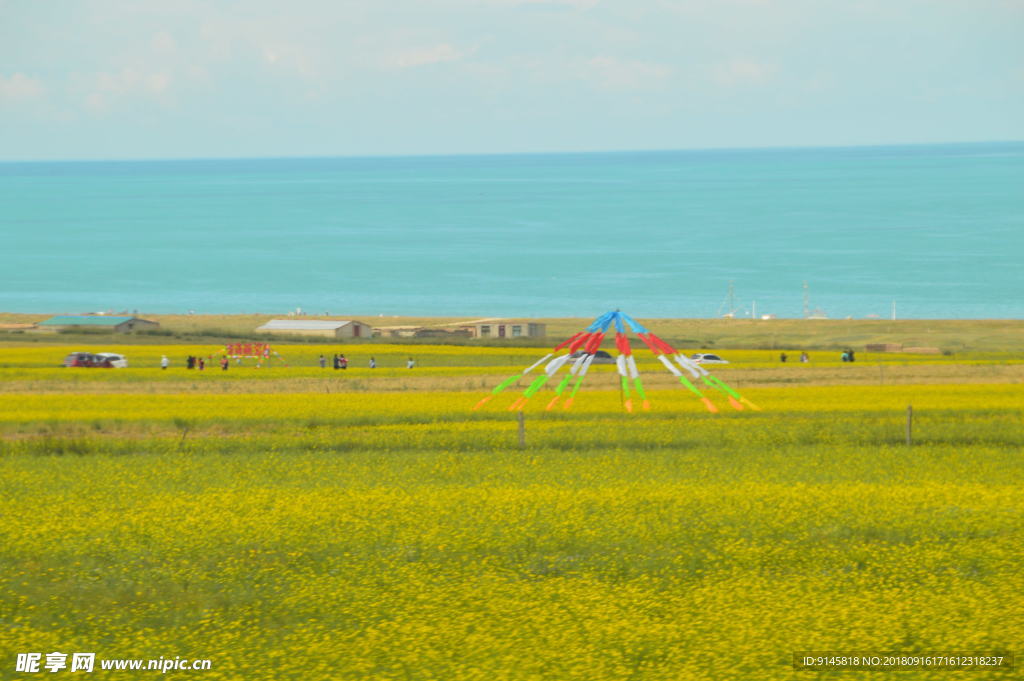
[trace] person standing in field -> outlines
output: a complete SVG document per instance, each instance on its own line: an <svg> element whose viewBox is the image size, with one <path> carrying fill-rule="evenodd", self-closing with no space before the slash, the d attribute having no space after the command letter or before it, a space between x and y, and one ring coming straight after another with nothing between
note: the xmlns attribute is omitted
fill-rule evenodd
<svg viewBox="0 0 1024 681"><path fill-rule="evenodd" d="M227 357L223 356L220 361L220 366L221 364L222 371L227 371L229 367L229 361Z"/></svg>
<svg viewBox="0 0 1024 681"><path fill-rule="evenodd" d="M348 361L344 354L339 354L339 367L344 370L347 369Z"/></svg>
<svg viewBox="0 0 1024 681"><path fill-rule="evenodd" d="M371 356L370 360L369 361L369 368L371 369L375 369L376 367L376 363L375 358Z"/></svg>
<svg viewBox="0 0 1024 681"><path fill-rule="evenodd" d="M319 358L319 360L318 360L320 368L322 369L326 367L326 359L324 355L320 353Z"/></svg>
<svg viewBox="0 0 1024 681"><path fill-rule="evenodd" d="M407 363L407 369L413 369L415 366L415 360L411 357L409 357Z"/></svg>
<svg viewBox="0 0 1024 681"><path fill-rule="evenodd" d="M805 351L801 353L799 362L803 363L808 363L809 361L809 357L808 353Z"/></svg>
<svg viewBox="0 0 1024 681"><path fill-rule="evenodd" d="M169 364L169 360L167 356L163 354L160 361L160 365L162 370L166 370L168 368Z"/></svg>
<svg viewBox="0 0 1024 681"><path fill-rule="evenodd" d="M205 359L199 356L198 361L198 370L202 372L205 368Z"/></svg>
<svg viewBox="0 0 1024 681"><path fill-rule="evenodd" d="M332 366L335 371L339 368L339 359L337 354L336 353L333 355L332 362Z"/></svg>
<svg viewBox="0 0 1024 681"><path fill-rule="evenodd" d="M785 363L787 361L788 357L786 353L782 351L779 358L781 363Z"/></svg>

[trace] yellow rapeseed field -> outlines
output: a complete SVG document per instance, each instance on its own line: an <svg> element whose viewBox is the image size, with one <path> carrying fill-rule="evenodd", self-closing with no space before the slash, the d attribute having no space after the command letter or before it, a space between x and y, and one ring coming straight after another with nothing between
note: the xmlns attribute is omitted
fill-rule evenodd
<svg viewBox="0 0 1024 681"><path fill-rule="evenodd" d="M315 367L199 373L143 366L118 372L70 373L49 363L56 348L23 346L1 350L0 450L0 678L33 678L13 672L17 652L96 652L98 658L210 658L212 669L175 674L206 679L556 680L805 679L816 674L792 669L798 651L998 652L1017 651L1024 636L1020 547L1024 545L1024 391L1019 384L850 385L737 387L764 411L731 411L711 415L682 387L651 390L652 412L626 414L619 394L598 376L570 410L545 411L545 392L525 406L525 447L520 447L510 391L477 412L470 409L492 384L473 390L328 390L337 373ZM538 351L418 346L416 356L440 358L434 370L458 375L509 368ZM316 392L261 391L268 374L288 371L320 385ZM143 364L165 353L181 358L194 350L180 345L126 348ZM900 679L933 679L941 671L899 671ZM913 445L906 445L906 406L914 405ZM972 671L971 678L1012 678L1013 671ZM89 678L130 678L134 673L96 670ZM878 672L840 672L834 678L877 678ZM731 353L738 363L764 361L753 354ZM412 350L395 348L396 363Z"/></svg>
<svg viewBox="0 0 1024 681"><path fill-rule="evenodd" d="M315 367L321 353L329 360L336 353L345 354L350 360L350 368L365 368L370 357L376 357L379 368L404 368L407 357L415 358L419 368L465 366L528 365L548 352L546 348L434 345L426 344L338 344L270 344L277 355L264 365L271 368L294 367ZM108 341L95 341L89 346L42 342L30 343L5 343L0 346L0 367L38 368L59 367L65 356L75 351L124 353L133 368L156 368L164 354L172 361L172 368L183 368L188 355L219 359L225 351L223 346L207 344L124 344L112 339ZM856 359L862 364L956 364L979 365L993 362L1024 364L1024 358L1015 353L960 353L955 356L859 352ZM730 363L746 367L778 366L780 351L772 350L680 348L685 353L714 352L726 357ZM790 353L787 365L794 370L843 364L838 352L812 351L807 366L798 361L798 353ZM635 341L634 350L638 362L654 367L658 365L643 345ZM727 371L735 367L718 364L714 369ZM245 360L245 366L254 366L255 360Z"/></svg>

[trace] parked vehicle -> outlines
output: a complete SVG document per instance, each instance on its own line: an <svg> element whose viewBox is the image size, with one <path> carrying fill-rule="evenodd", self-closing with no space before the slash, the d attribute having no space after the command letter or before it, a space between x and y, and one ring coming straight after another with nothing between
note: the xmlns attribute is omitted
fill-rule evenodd
<svg viewBox="0 0 1024 681"><path fill-rule="evenodd" d="M105 353L97 353L95 356L99 363L98 365L105 368L128 368L128 362L125 356L117 353Z"/></svg>
<svg viewBox="0 0 1024 681"><path fill-rule="evenodd" d="M127 368L128 362L125 356L117 353L113 353L105 352L101 353L79 352L72 352L63 360L63 367L106 368Z"/></svg>
<svg viewBox="0 0 1024 681"><path fill-rule="evenodd" d="M699 353L695 353L689 358L698 364L727 364L730 362L717 355L713 354Z"/></svg>
<svg viewBox="0 0 1024 681"><path fill-rule="evenodd" d="M62 365L65 367L93 367L95 364L95 356L93 353L85 352L73 352L68 355L65 358Z"/></svg>
<svg viewBox="0 0 1024 681"><path fill-rule="evenodd" d="M593 364L615 364L615 358L607 352L602 350L598 350L594 354ZM585 354L584 350L579 350L571 355L569 359L573 360L577 359Z"/></svg>

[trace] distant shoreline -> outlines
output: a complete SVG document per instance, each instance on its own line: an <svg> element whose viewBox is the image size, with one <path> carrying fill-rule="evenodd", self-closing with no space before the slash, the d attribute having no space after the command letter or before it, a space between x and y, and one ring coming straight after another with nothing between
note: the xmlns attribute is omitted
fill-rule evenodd
<svg viewBox="0 0 1024 681"><path fill-rule="evenodd" d="M63 311L39 312L20 312L0 311L0 322L38 322L53 316L66 315L103 317L108 316L133 316L146 319L189 320L243 320L266 319L343 320L358 320L374 326L415 324L437 325L507 320L531 320L539 322L556 322L569 320L592 321L595 316L487 315L422 315L410 314L308 313L296 314L292 312L218 312L170 313L127 310L109 310L102 312ZM882 317L786 317L773 315L769 318L752 318L748 316L724 317L685 317L632 315L638 319L666 322L777 323L805 322L810 323L957 323L1024 323L1024 319L968 317L946 318L901 318L893 319Z"/></svg>
<svg viewBox="0 0 1024 681"><path fill-rule="evenodd" d="M993 352L1024 354L1020 339L1024 337L1024 320L972 319L923 320L919 319L780 319L766 320L707 318L641 318L642 322L663 338L674 340L688 347L778 349L863 347L868 344L885 343L911 347L935 348L944 353ZM37 322L52 316L47 314L0 313L0 348L3 342L95 343L99 339L115 337L122 343L183 342L187 340L263 337L255 329L272 318L356 320L378 329L392 327L421 327L439 329L482 321L479 317L386 316L344 315L291 317L271 314L185 315L148 314L141 312L136 316L160 323L159 331L139 334L41 333L13 326ZM422 338L416 342L464 343L549 346L586 327L593 318L575 317L495 318L494 321L517 319L546 323L546 336L537 338L470 339ZM401 342L400 339L381 338L352 340L338 338L337 343L360 342ZM311 341L311 337L279 336L279 343Z"/></svg>

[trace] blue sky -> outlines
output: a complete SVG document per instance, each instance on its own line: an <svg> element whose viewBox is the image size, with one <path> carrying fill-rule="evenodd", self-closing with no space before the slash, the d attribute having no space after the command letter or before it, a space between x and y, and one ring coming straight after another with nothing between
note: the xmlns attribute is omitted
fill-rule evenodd
<svg viewBox="0 0 1024 681"><path fill-rule="evenodd" d="M846 145L1024 139L1024 0L377 0L205 1L86 0L37 2L0 0L0 160L481 153L813 145Z"/></svg>

